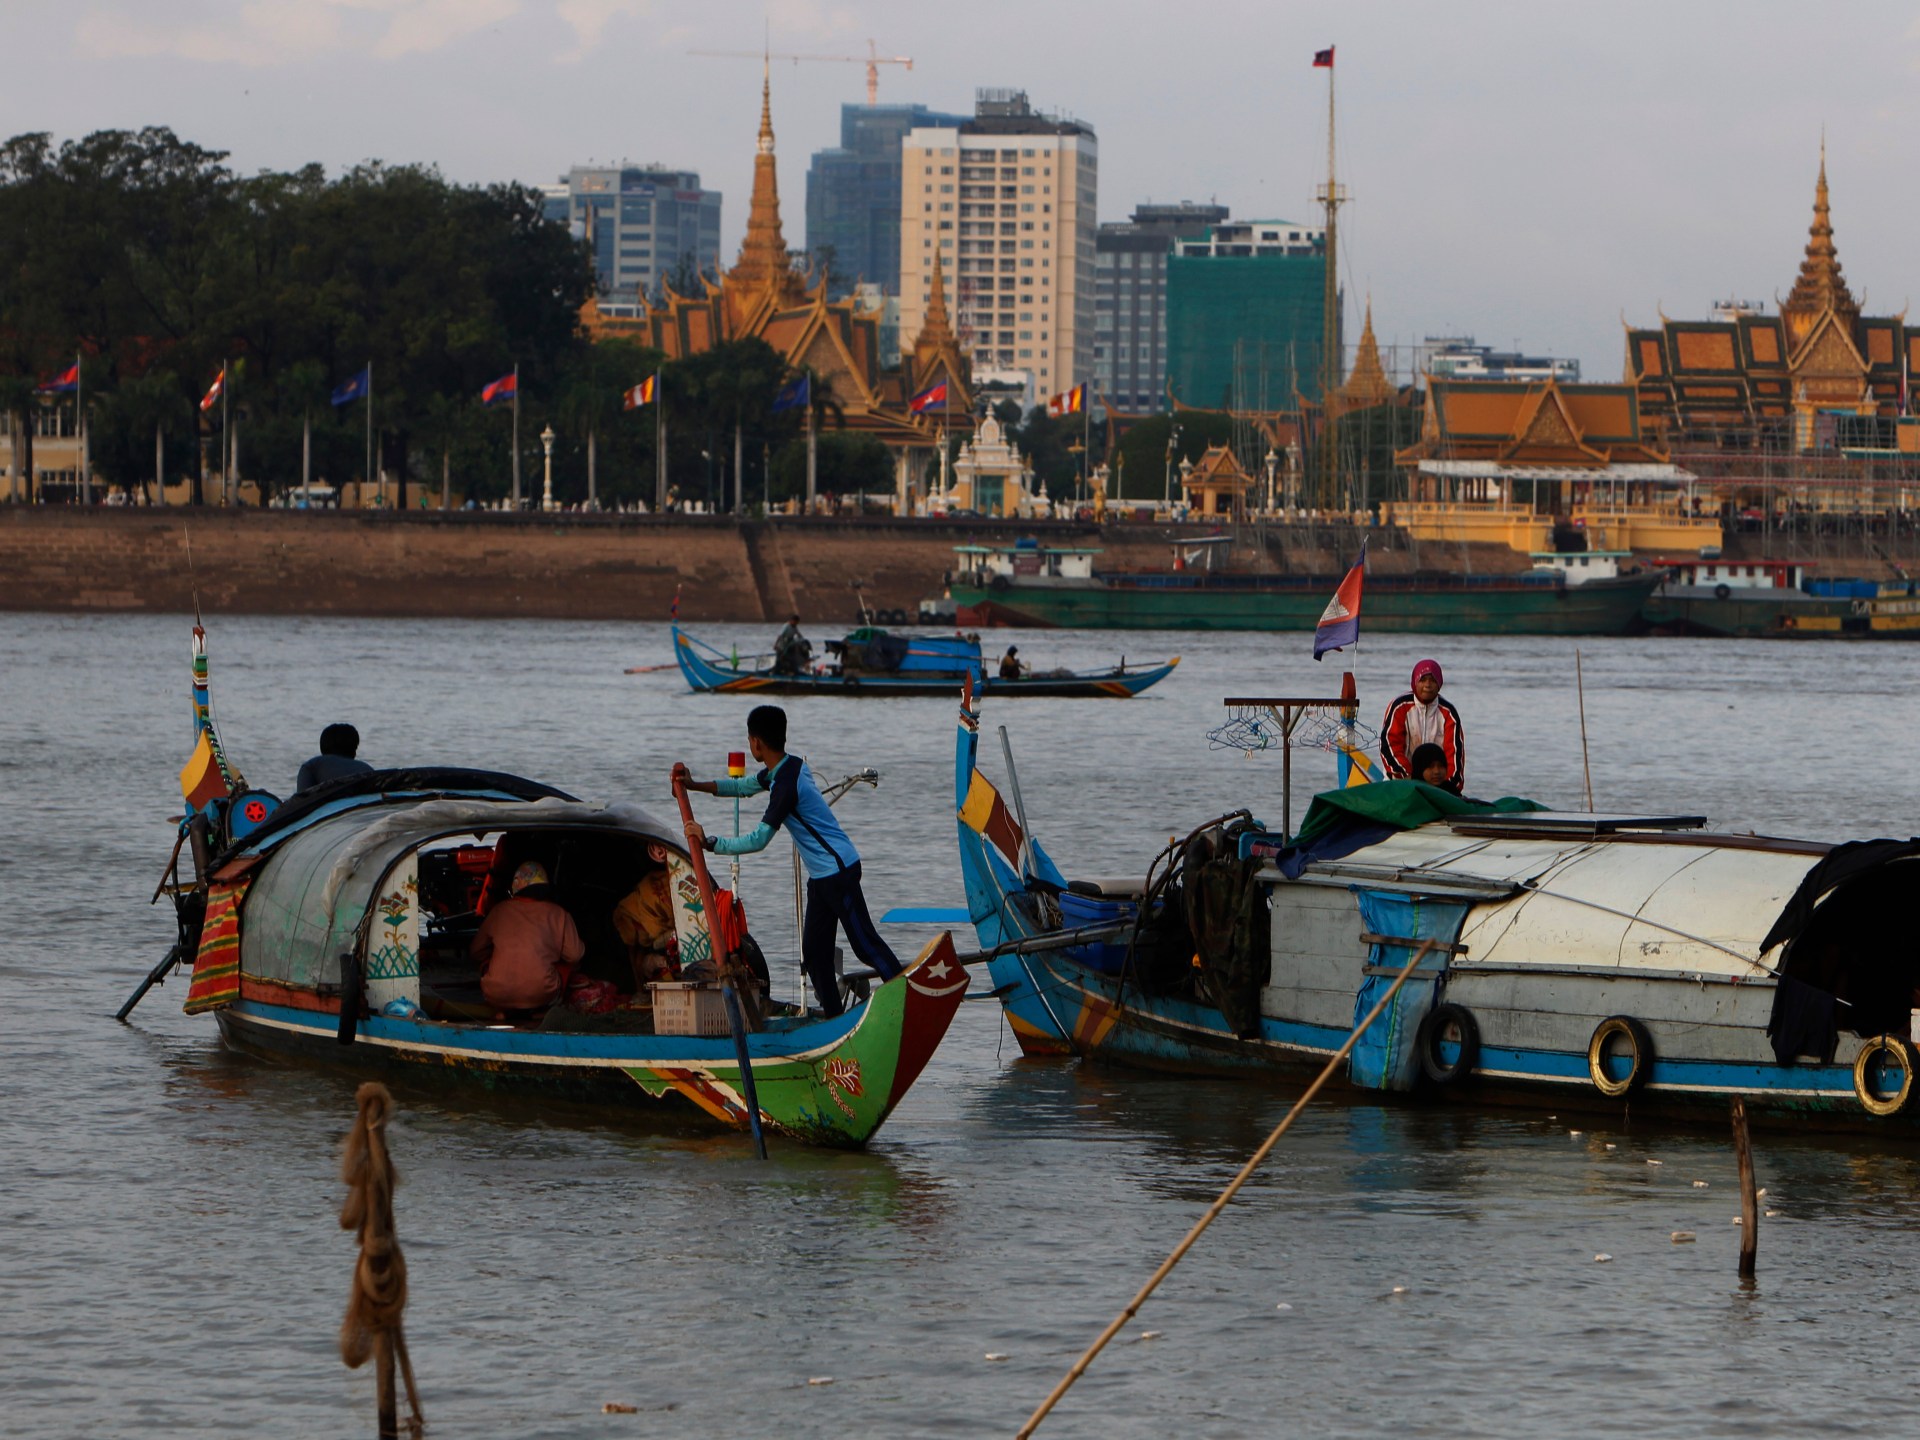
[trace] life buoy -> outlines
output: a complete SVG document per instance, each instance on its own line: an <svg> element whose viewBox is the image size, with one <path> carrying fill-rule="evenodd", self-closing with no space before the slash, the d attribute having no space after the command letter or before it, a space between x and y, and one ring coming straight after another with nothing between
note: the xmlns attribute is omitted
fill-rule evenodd
<svg viewBox="0 0 1920 1440"><path fill-rule="evenodd" d="M1639 1021L1627 1016L1612 1016L1602 1021L1593 1034L1588 1049L1589 1074L1596 1088L1607 1098L1619 1098L1631 1094L1645 1083L1651 1069L1654 1057L1650 1035ZM1606 1064L1613 1041L1624 1039L1627 1045L1628 1070L1624 1076L1615 1078Z"/></svg>
<svg viewBox="0 0 1920 1440"><path fill-rule="evenodd" d="M1480 1050L1480 1040L1477 1023L1467 1009L1455 1003L1442 1003L1435 1006L1423 1020L1416 1035L1416 1048L1422 1075L1431 1084L1444 1088L1469 1077L1477 1066ZM1457 1054L1450 1060L1441 1052L1441 1045L1449 1043L1456 1048Z"/></svg>
<svg viewBox="0 0 1920 1440"><path fill-rule="evenodd" d="M1723 601L1729 599L1731 595L1731 587L1725 583L1717 584L1714 591L1715 598Z"/></svg>
<svg viewBox="0 0 1920 1440"><path fill-rule="evenodd" d="M1916 1050L1909 1042L1893 1035L1882 1034L1865 1040L1852 1068L1855 1095L1868 1113L1884 1117L1896 1115L1904 1110L1913 1096L1917 1062ZM1875 1059L1883 1055L1900 1069L1900 1080L1896 1091L1883 1095L1869 1078Z"/></svg>

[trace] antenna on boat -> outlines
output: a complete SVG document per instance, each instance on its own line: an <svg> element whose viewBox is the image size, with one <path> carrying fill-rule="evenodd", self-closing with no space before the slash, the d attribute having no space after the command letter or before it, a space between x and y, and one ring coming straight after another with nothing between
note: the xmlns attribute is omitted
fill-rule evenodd
<svg viewBox="0 0 1920 1440"><path fill-rule="evenodd" d="M194 612L194 621L196 629L204 629L203 624L200 600L197 583L197 574L192 557L190 529L183 523L183 538Z"/></svg>
<svg viewBox="0 0 1920 1440"><path fill-rule="evenodd" d="M1007 727L1001 724L998 730L1013 798L1015 811L1021 833L1019 858L1021 875L1025 879L1030 878L1032 871L1032 842Z"/></svg>
<svg viewBox="0 0 1920 1440"><path fill-rule="evenodd" d="M1576 647L1576 684L1582 748L1583 773L1585 789L1586 809L1590 814L1594 811L1587 729L1584 705L1584 691L1581 652Z"/></svg>

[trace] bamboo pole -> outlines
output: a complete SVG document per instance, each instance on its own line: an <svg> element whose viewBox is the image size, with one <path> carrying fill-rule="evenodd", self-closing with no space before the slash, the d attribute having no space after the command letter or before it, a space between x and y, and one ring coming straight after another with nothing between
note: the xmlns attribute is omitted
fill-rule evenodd
<svg viewBox="0 0 1920 1440"><path fill-rule="evenodd" d="M1583 675L1580 650L1576 647L1576 683L1582 747L1583 772L1587 812L1592 813L1594 809L1586 719L1584 707L1584 694Z"/></svg>
<svg viewBox="0 0 1920 1440"><path fill-rule="evenodd" d="M1388 990L1361 1021L1292 1108L1118 1316L1101 1333L1016 1433L1016 1440L1027 1440L1118 1331L1128 1322L1225 1207L1348 1056L1359 1039L1381 1015L1422 960L1432 951L1436 942L1430 938L1421 943Z"/></svg>
<svg viewBox="0 0 1920 1440"><path fill-rule="evenodd" d="M1734 1143L1738 1164L1741 1195L1741 1236L1738 1274L1743 1281L1753 1281L1756 1272L1757 1236L1759 1213L1747 1118L1743 1098L1735 1097L1730 1104Z"/></svg>

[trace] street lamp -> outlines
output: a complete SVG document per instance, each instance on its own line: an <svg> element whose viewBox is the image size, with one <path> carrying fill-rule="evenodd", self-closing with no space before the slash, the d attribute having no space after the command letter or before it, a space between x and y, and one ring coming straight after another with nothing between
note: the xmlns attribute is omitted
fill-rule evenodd
<svg viewBox="0 0 1920 1440"><path fill-rule="evenodd" d="M543 511L552 511L555 507L552 485L552 453L555 436L549 423L543 430L540 437L544 453L544 477L542 507Z"/></svg>
<svg viewBox="0 0 1920 1440"><path fill-rule="evenodd" d="M1275 478L1279 457L1275 449L1271 445L1264 458L1267 484L1266 503L1265 509L1270 515L1274 507L1275 489Z"/></svg>

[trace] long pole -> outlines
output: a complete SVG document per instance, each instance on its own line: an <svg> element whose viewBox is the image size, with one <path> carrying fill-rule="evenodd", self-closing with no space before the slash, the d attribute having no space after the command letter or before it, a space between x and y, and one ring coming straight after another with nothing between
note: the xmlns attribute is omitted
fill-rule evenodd
<svg viewBox="0 0 1920 1440"><path fill-rule="evenodd" d="M807 514L812 512L817 492L817 457L814 409L810 395L806 413L806 432L807 454L805 499Z"/></svg>
<svg viewBox="0 0 1920 1440"><path fill-rule="evenodd" d="M366 452L367 456L363 489L360 498L361 509L366 507L366 488L375 485L373 469L374 461L374 393L372 381L372 361L367 366Z"/></svg>
<svg viewBox="0 0 1920 1440"><path fill-rule="evenodd" d="M737 516L744 514L744 483L743 432L741 423L737 414L735 428L734 461L734 496L733 513Z"/></svg>
<svg viewBox="0 0 1920 1440"><path fill-rule="evenodd" d="M654 508L656 514L665 512L667 504L667 478L666 433L664 414L665 395L661 382L660 372L656 370L654 388L654 396L656 408L656 498Z"/></svg>
<svg viewBox="0 0 1920 1440"><path fill-rule="evenodd" d="M229 401L231 382L228 366L224 362L221 377L222 438L222 498L225 505L232 507L235 498L231 472Z"/></svg>
<svg viewBox="0 0 1920 1440"><path fill-rule="evenodd" d="M1580 650L1576 649L1576 678L1582 749L1583 770L1587 812L1592 813L1594 809L1584 697L1583 675Z"/></svg>
<svg viewBox="0 0 1920 1440"><path fill-rule="evenodd" d="M518 378L518 366L516 362L513 370L514 380L512 430L512 506L516 512L521 508L522 494L519 427L520 413Z"/></svg>
<svg viewBox="0 0 1920 1440"><path fill-rule="evenodd" d="M310 508L311 448L310 409L303 413L302 470L301 503L303 509Z"/></svg>
<svg viewBox="0 0 1920 1440"><path fill-rule="evenodd" d="M75 377L76 437L79 460L79 491L83 506L91 506L90 472L88 462L88 439L85 421L84 398L84 381L81 369L82 356L76 351Z"/></svg>
<svg viewBox="0 0 1920 1440"><path fill-rule="evenodd" d="M1735 1097L1731 1102L1731 1116L1742 1201L1741 1232L1738 1272L1740 1279L1751 1282L1755 1277L1757 1253L1757 1232L1759 1215L1748 1123L1743 1098Z"/></svg>
<svg viewBox="0 0 1920 1440"><path fill-rule="evenodd" d="M1291 1109L1120 1314L1106 1328L1017 1432L1016 1440L1027 1440L1096 1356L1134 1315L1246 1182L1354 1048L1355 1044L1395 998L1399 990L1435 945L1434 939L1425 940L1398 974L1390 988L1370 1010Z"/></svg>
<svg viewBox="0 0 1920 1440"><path fill-rule="evenodd" d="M157 503L164 507L166 503L164 469L164 428L162 422L156 420L154 453L155 459L155 479L157 490Z"/></svg>

